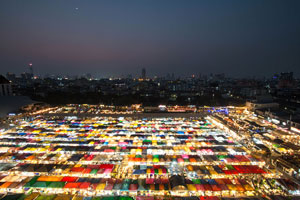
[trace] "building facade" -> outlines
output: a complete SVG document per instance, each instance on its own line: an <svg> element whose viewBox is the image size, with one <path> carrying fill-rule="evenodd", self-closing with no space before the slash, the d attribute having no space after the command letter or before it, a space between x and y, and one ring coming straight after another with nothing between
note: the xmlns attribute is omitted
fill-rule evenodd
<svg viewBox="0 0 300 200"><path fill-rule="evenodd" d="M4 76L0 75L0 96L11 96L13 95L12 91L12 87L10 81L7 80Z"/></svg>

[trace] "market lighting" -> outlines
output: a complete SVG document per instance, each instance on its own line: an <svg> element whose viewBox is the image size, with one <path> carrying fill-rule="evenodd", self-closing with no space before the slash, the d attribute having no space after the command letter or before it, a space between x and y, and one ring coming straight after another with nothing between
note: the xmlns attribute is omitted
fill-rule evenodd
<svg viewBox="0 0 300 200"><path fill-rule="evenodd" d="M212 117L195 119L175 118L143 119L100 117L90 117L86 119L67 117L62 120L41 118L33 118L33 121L23 123L17 127L17 133L11 130L1 136L1 145L8 145L0 148L5 153L10 152L4 158L6 162L26 164L33 168L37 164L52 164L58 167L54 172L61 178L69 177L74 178L70 183L59 188L50 188L39 178L34 182L34 174L38 173L46 178L51 185L57 181L51 172L30 172L17 167L12 171L8 171L9 176L15 173L29 178L35 183L27 185L30 190L35 191L47 190L51 194L55 193L80 192L88 196L121 194L136 196L143 181L149 181L153 179L153 183L145 185L147 189L143 191L143 195L177 195L181 196L202 195L221 195L246 197L270 192L281 194L282 190L262 190L257 194L249 181L243 181L247 176L251 180L260 175L263 180L269 179L280 185L277 179L278 175L264 168L265 162L250 156L248 152L240 149L238 133L233 131ZM179 174L184 176L187 183L187 189L175 191L161 184L154 184L154 178L163 181L164 177L168 181L173 174ZM108 180L104 183L96 183L95 189L89 189L93 182L86 183L78 182L79 178L88 178L92 181L103 178ZM24 139L17 148L15 141L19 139ZM117 178L121 182L121 186L114 182ZM27 157L20 157L26 153L32 154ZM35 187L40 184L44 187ZM8 191L5 187L2 191ZM12 153L17 150L18 154ZM219 127L224 130L217 129Z"/></svg>

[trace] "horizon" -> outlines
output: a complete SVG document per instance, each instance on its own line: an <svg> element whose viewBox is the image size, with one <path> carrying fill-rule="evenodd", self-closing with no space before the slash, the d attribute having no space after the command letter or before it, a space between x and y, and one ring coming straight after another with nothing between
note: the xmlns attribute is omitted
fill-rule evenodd
<svg viewBox="0 0 300 200"><path fill-rule="evenodd" d="M203 73L195 74L191 73L191 74L184 75L180 75L172 73L163 74L159 75L148 75L148 71L146 78L148 79L165 78L170 77L168 78L180 79L193 78L197 79L202 78L208 78L212 76L220 75L224 75L226 77L224 78L239 79L272 79L275 75L279 75L282 73L293 73L294 79L300 79L300 77L295 75L296 74L292 71L284 71L280 72L276 72L269 76L257 76L253 75L243 76L233 76L229 74L223 73L217 73L201 74ZM130 74L110 75L103 75L98 76L94 74L86 72L87 73L79 74L57 74L53 73L53 74L46 73L42 74L38 74L34 73L35 78L51 78L53 77L58 78L56 77L64 78L64 77L72 79L75 78L85 78L90 75L92 79L107 79L111 78L116 79L121 78L119 79L124 79L128 78L133 79L137 79L141 78L141 73ZM17 77L21 77L21 75L25 73L29 73L31 72L26 71L19 73L13 73L8 71L8 72L1 74L0 75L2 75L6 77L8 74L13 74ZM141 72L143 68L141 68L140 72Z"/></svg>

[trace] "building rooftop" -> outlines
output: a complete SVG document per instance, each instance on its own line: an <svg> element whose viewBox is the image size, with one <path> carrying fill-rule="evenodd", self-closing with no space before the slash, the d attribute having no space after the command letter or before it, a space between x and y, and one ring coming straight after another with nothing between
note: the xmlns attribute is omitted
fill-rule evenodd
<svg viewBox="0 0 300 200"><path fill-rule="evenodd" d="M6 79L3 75L0 75L0 84L9 84L10 82L10 81Z"/></svg>

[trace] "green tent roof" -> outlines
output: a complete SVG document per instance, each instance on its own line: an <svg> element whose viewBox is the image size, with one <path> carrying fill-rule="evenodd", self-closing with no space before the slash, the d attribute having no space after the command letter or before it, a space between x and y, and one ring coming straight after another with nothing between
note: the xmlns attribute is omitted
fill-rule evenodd
<svg viewBox="0 0 300 200"><path fill-rule="evenodd" d="M35 185L35 183L39 177L40 176L36 176L34 177L30 180L30 181L26 183L24 187L31 187L34 183Z"/></svg>
<svg viewBox="0 0 300 200"><path fill-rule="evenodd" d="M101 197L93 197L92 200L101 200Z"/></svg>
<svg viewBox="0 0 300 200"><path fill-rule="evenodd" d="M192 179L192 182L195 184L201 184L201 183L200 179Z"/></svg>
<svg viewBox="0 0 300 200"><path fill-rule="evenodd" d="M39 181L35 183L30 187L33 187L44 188L49 186L51 182Z"/></svg>
<svg viewBox="0 0 300 200"><path fill-rule="evenodd" d="M92 170L91 170L90 174L97 174L98 169L94 169Z"/></svg>
<svg viewBox="0 0 300 200"><path fill-rule="evenodd" d="M123 196L119 197L119 200L133 200L133 198L128 196Z"/></svg>
<svg viewBox="0 0 300 200"><path fill-rule="evenodd" d="M114 197L113 196L109 197L103 197L102 200L118 200L118 197Z"/></svg>
<svg viewBox="0 0 300 200"><path fill-rule="evenodd" d="M57 196L55 195L43 195L39 196L36 200L52 200Z"/></svg>
<svg viewBox="0 0 300 200"><path fill-rule="evenodd" d="M49 186L51 188L63 188L65 186L65 182L51 182Z"/></svg>

